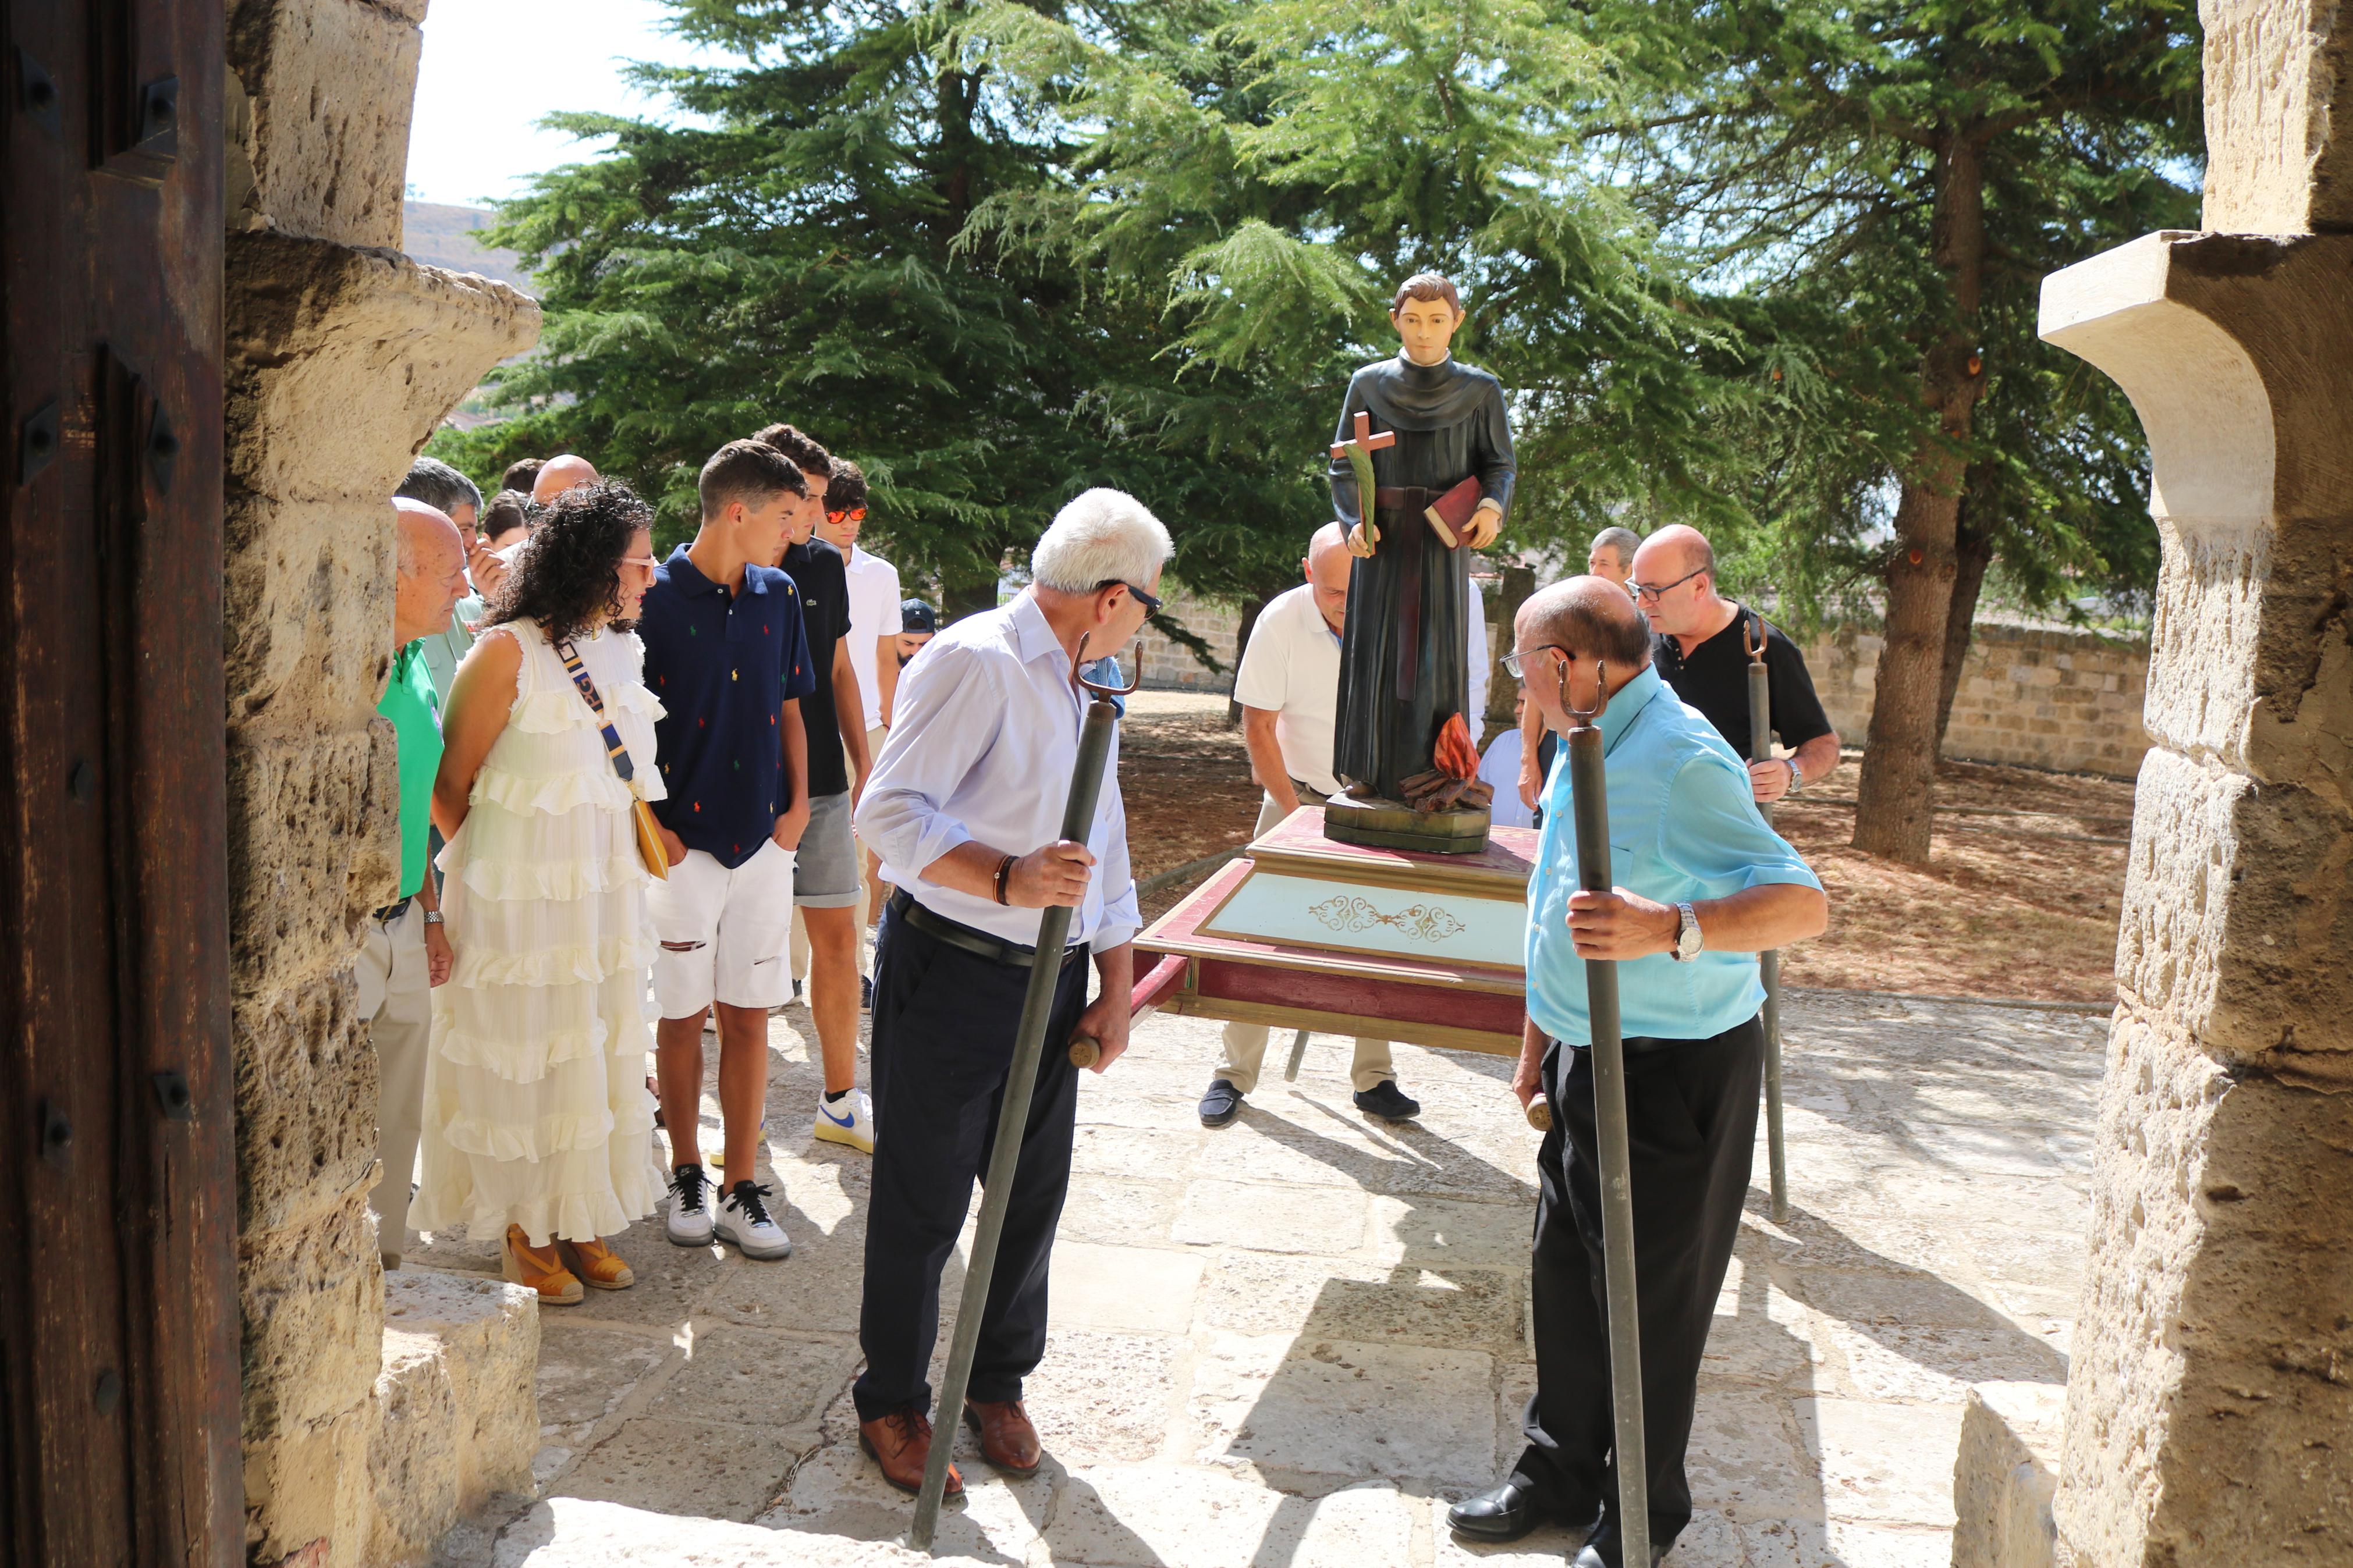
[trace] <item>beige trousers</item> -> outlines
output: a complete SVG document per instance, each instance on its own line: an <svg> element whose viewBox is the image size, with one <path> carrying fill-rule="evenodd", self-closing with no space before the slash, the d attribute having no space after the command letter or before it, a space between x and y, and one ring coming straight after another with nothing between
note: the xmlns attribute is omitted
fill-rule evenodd
<svg viewBox="0 0 2353 1568"><path fill-rule="evenodd" d="M378 1225L379 1250L388 1267L396 1266L405 1247L431 1033L430 989L424 945L424 909L413 900L404 913L388 922L369 920L357 970L359 1015L371 1022L371 1037L379 1060L377 1122L382 1169L369 1201Z"/></svg>
<svg viewBox="0 0 2353 1568"><path fill-rule="evenodd" d="M860 900L855 907L860 973L871 973L867 938L870 933L869 921L881 897L873 862L861 843L856 851L860 865ZM790 961L792 976L805 980L807 973L810 953L803 914L796 907L790 932ZM870 761L878 756L888 731L886 727L875 726L867 734ZM845 744L845 762L849 761Z"/></svg>
<svg viewBox="0 0 2353 1568"><path fill-rule="evenodd" d="M1214 1076L1229 1080L1239 1092L1246 1095L1256 1088L1270 1037L1269 1026L1235 1022L1225 1025L1221 1057ZM1365 1092L1383 1081L1396 1079L1390 1041L1357 1036L1351 1071L1353 1089ZM1266 834L1283 816L1271 795L1264 795L1252 837ZM1298 789L1302 805L1322 805L1327 797L1303 786Z"/></svg>

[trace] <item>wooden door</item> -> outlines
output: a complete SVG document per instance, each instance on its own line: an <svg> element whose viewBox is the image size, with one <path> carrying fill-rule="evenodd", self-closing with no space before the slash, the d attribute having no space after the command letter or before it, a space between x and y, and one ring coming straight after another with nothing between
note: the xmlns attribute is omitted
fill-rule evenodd
<svg viewBox="0 0 2353 1568"><path fill-rule="evenodd" d="M235 1184L227 953L222 626L222 6L219 0L0 0L6 110L0 121L0 1560L22 1565L231 1564L241 1560Z"/></svg>

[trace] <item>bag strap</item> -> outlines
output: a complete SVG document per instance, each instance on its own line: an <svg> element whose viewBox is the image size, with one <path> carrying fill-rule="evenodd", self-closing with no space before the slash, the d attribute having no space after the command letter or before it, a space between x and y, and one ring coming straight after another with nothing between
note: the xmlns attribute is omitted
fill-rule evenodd
<svg viewBox="0 0 2353 1568"><path fill-rule="evenodd" d="M565 638L552 645L576 687L591 708L598 722L614 769L621 780L633 784L634 768L628 749L607 714L596 688L571 639Z"/></svg>

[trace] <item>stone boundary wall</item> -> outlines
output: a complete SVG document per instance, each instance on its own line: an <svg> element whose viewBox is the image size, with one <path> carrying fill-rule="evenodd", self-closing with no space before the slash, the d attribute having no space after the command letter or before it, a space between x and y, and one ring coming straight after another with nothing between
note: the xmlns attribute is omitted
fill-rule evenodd
<svg viewBox="0 0 2353 1568"><path fill-rule="evenodd" d="M2148 644L2087 632L1984 623L1977 627L1943 749L1947 758L2134 778L2149 743L2141 721L2149 659ZM1180 587L1168 600L1167 610L1183 626L1208 642L1226 672L1208 670L1188 650L1148 627L1142 638L1145 688L1229 694L1240 623L1240 607L1198 598ZM1845 743L1860 747L1867 735L1882 637L1876 629L1852 623L1827 629L1810 642L1805 653L1826 711ZM1495 631L1496 590L1487 584L1492 648L1505 648Z"/></svg>
<svg viewBox="0 0 2353 1568"><path fill-rule="evenodd" d="M2149 742L2142 720L2149 661L2149 645L2086 632L1981 624L1976 627L1942 750L1947 758L2135 778ZM1860 746L1867 735L1882 637L1877 631L1849 624L1827 629L1806 646L1806 658L1827 714L1846 744Z"/></svg>

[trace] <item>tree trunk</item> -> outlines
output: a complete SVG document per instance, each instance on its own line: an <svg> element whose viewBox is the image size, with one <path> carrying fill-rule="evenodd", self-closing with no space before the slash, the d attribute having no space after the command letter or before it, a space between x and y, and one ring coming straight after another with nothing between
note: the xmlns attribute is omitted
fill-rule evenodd
<svg viewBox="0 0 2353 1568"><path fill-rule="evenodd" d="M943 580L941 617L944 624L955 622L971 615L996 608L997 601L997 583L995 578Z"/></svg>
<svg viewBox="0 0 2353 1568"><path fill-rule="evenodd" d="M1237 635L1235 662L1233 673L1237 680L1241 658L1254 632L1256 622L1265 607L1267 597L1261 595L1249 599L1242 606ZM1238 698L1229 694L1227 726L1229 730L1239 727L1242 721L1242 707Z"/></svg>
<svg viewBox="0 0 2353 1568"><path fill-rule="evenodd" d="M1957 566L1946 630L1942 682L1936 728L1936 754L1940 757L1961 675L1972 640L1974 615L1994 549L1991 529L1972 523L1969 496L1974 490L1974 471L1966 479L1957 523L1956 546Z"/></svg>
<svg viewBox="0 0 2353 1568"><path fill-rule="evenodd" d="M1503 570L1495 606L1490 648L1492 664L1488 707L1483 718L1485 730L1491 734L1514 726L1518 682L1502 668L1501 659L1514 651L1516 617L1522 605L1535 592L1535 570L1522 563L1507 563Z"/></svg>
<svg viewBox="0 0 2353 1568"><path fill-rule="evenodd" d="M1949 134L1936 151L1934 260L1949 286L1949 313L1923 357L1922 402L1937 418L1905 470L1887 579L1885 638L1877 668L1875 699L1859 782L1854 848L1910 863L1926 864L1929 857L1938 725L1947 629L1958 570L1957 545L1965 468L1958 444L1966 440L1985 371L1975 333L1984 260L1982 146L1977 128L1966 126Z"/></svg>

